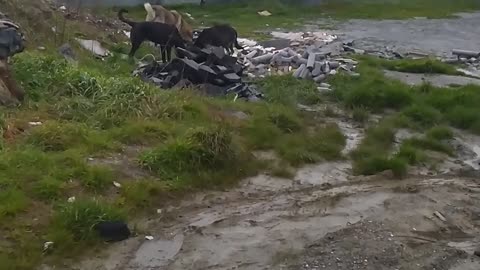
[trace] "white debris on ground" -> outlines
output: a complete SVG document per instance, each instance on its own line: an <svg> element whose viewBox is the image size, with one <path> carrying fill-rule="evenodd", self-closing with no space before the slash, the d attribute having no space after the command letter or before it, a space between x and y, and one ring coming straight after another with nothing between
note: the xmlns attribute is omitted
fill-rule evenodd
<svg viewBox="0 0 480 270"><path fill-rule="evenodd" d="M86 40L78 38L76 38L76 41L85 49L91 52L97 56L101 57L105 57L109 55L109 51L102 46L99 41L93 40Z"/></svg>
<svg viewBox="0 0 480 270"><path fill-rule="evenodd" d="M345 58L339 56L345 52L343 43L335 40L337 40L337 36L318 31L319 32L271 32L272 36L279 39L286 40L289 46L279 49L272 47L265 47L252 40L246 39L237 39L244 48L243 52L235 54L246 68L247 76L251 78L263 78L267 76L292 74L295 78L308 79L313 80L320 84L330 75L334 75L340 71L355 76L360 74L353 72L358 63L354 60Z"/></svg>

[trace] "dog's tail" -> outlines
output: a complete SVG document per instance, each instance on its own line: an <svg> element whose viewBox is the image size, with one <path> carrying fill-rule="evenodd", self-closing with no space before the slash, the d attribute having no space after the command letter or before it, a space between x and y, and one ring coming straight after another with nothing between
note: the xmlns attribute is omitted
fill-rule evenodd
<svg viewBox="0 0 480 270"><path fill-rule="evenodd" d="M128 13L129 12L125 9L121 9L118 13L118 17L122 22L126 23L132 27L134 27L136 24L136 22L130 21L132 20L126 19L123 15L124 13Z"/></svg>
<svg viewBox="0 0 480 270"><path fill-rule="evenodd" d="M147 13L146 19L144 20L149 21L153 21L155 19L156 15L156 13L151 4L147 2L147 3L144 4L144 8Z"/></svg>
<svg viewBox="0 0 480 270"><path fill-rule="evenodd" d="M239 45L238 40L238 34L236 30L235 32L235 44L234 42L235 48L236 48L240 50L244 48L243 47Z"/></svg>

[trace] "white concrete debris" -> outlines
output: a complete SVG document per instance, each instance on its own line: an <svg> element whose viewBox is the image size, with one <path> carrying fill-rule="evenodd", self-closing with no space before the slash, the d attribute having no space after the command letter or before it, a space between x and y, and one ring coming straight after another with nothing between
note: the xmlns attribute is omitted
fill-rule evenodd
<svg viewBox="0 0 480 270"><path fill-rule="evenodd" d="M353 71L358 63L357 61L339 56L345 52L343 42L336 41L337 37L323 32L271 32L272 36L279 39L285 40L291 46L281 49L276 49L273 47L266 48L254 41L247 39L238 39L239 43L243 46L244 50L237 54L239 61L246 67L246 75L250 78L262 78L266 76L291 74L297 78L313 80L319 84L326 80L328 76L334 75L340 70L350 75L357 76L358 74Z"/></svg>
<svg viewBox="0 0 480 270"><path fill-rule="evenodd" d="M108 50L103 47L102 46L99 41L93 40L87 40L76 38L76 41L85 49L100 57L104 57L108 56L109 52Z"/></svg>
<svg viewBox="0 0 480 270"><path fill-rule="evenodd" d="M337 39L337 35L332 35L325 32L319 32L321 31L313 32L277 32L275 31L270 33L274 38L286 39L292 41L296 41L300 43L303 43L308 40L323 41L327 43L333 42Z"/></svg>

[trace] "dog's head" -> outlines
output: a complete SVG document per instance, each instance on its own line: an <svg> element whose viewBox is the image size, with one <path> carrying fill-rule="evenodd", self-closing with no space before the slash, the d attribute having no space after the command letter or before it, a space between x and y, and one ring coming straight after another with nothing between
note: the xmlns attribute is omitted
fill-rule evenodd
<svg viewBox="0 0 480 270"><path fill-rule="evenodd" d="M192 27L183 20L182 19L181 31L180 31L183 39L189 43L192 43L193 41L193 31Z"/></svg>

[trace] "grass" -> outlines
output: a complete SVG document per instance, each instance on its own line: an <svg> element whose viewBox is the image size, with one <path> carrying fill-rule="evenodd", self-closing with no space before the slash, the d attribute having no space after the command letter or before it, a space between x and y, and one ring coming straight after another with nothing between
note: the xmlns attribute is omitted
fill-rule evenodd
<svg viewBox="0 0 480 270"><path fill-rule="evenodd" d="M363 62L362 63L373 67L386 69L401 72L417 73L428 74L437 74L458 75L462 75L464 74L456 70L455 66L445 63L437 59L432 58L410 59L405 59L389 60L371 56L361 55L355 57L359 60Z"/></svg>
<svg viewBox="0 0 480 270"><path fill-rule="evenodd" d="M379 125L368 129L365 138L360 145L352 154L355 173L370 175L386 170L391 170L398 176L404 176L409 165L421 163L427 159L426 150L453 155L453 150L445 141L453 138L453 134L448 126L453 126L474 133L478 132L480 110L476 105L480 98L480 87L471 85L460 87L455 89L435 87L431 85L423 85L410 87L384 77L380 70L384 66L372 64L371 59L367 58L361 61L359 68L361 76L355 78L344 76L336 76L330 80L335 89L332 97L341 102L349 109L357 110L361 108L358 119L363 119L364 111L383 112L389 112L390 116L381 121ZM404 141L396 153L392 153L395 133L398 128L407 128L425 132L425 136L412 138Z"/></svg>

